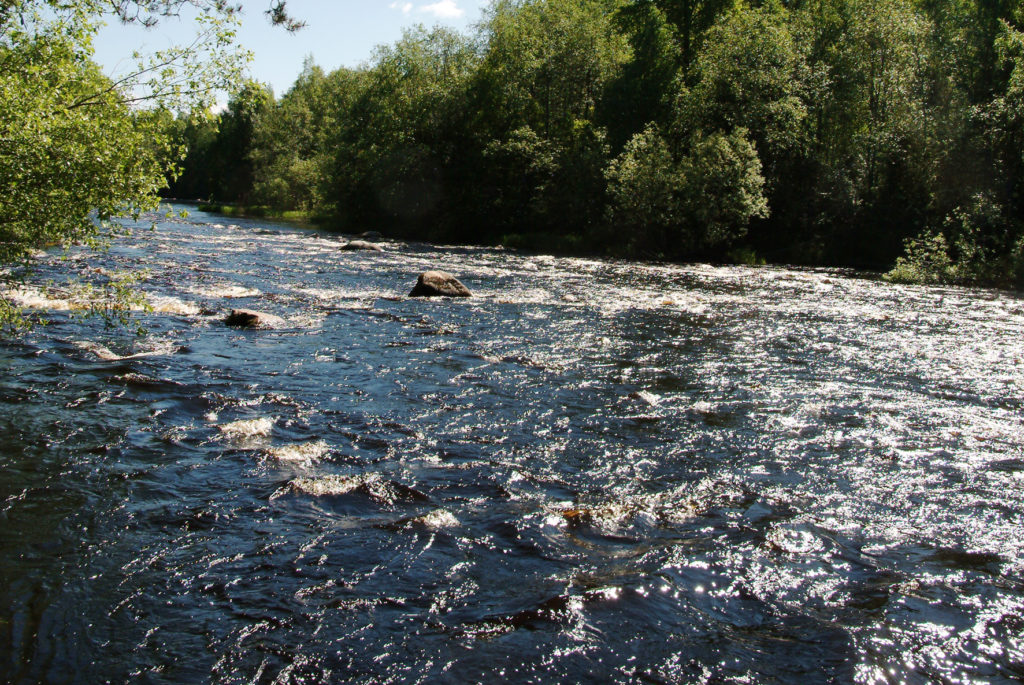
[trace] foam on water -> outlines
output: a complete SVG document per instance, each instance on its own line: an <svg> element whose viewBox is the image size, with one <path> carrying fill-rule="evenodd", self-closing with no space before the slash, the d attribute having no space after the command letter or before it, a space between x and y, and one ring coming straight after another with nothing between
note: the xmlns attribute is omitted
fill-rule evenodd
<svg viewBox="0 0 1024 685"><path fill-rule="evenodd" d="M245 419L219 425L218 428L221 434L230 439L243 440L249 438L263 437L269 436L272 432L277 419L269 417L260 417L253 419Z"/></svg>
<svg viewBox="0 0 1024 685"><path fill-rule="evenodd" d="M169 340L155 340L142 343L147 348L141 351L125 354L117 354L104 345L92 341L84 340L71 342L75 347L91 353L103 361L120 361L173 354L177 349L176 342Z"/></svg>
<svg viewBox="0 0 1024 685"><path fill-rule="evenodd" d="M380 479L376 476L362 476L328 475L330 476L299 478L291 481L290 485L293 491L315 497L336 496L347 494L368 483L373 483Z"/></svg>
<svg viewBox="0 0 1024 685"><path fill-rule="evenodd" d="M52 297L50 293L38 288L27 286L0 292L0 296L6 299L18 308L60 311L67 311L80 306L70 299L62 297Z"/></svg>
<svg viewBox="0 0 1024 685"><path fill-rule="evenodd" d="M329 450L328 445L323 441L311 442L278 446L267 449L267 455L280 461L290 462L313 463L320 460Z"/></svg>
<svg viewBox="0 0 1024 685"><path fill-rule="evenodd" d="M436 509L426 514L416 518L413 521L428 528L437 529L453 528L460 525L459 520L450 512L444 509Z"/></svg>
<svg viewBox="0 0 1024 685"><path fill-rule="evenodd" d="M154 312L184 316L198 316L201 312L200 307L196 304L176 297L156 295L151 294L147 296L150 305Z"/></svg>
<svg viewBox="0 0 1024 685"><path fill-rule="evenodd" d="M224 299L247 298L259 296L261 293L259 289L228 283L216 283L212 284L202 284L190 287L187 291L198 296L213 299Z"/></svg>
<svg viewBox="0 0 1024 685"><path fill-rule="evenodd" d="M386 253L343 255L336 237L240 219L228 228L197 211L189 221L162 221L92 260L46 260L32 289L98 268L113 273L155 263L145 291L170 302L165 311L138 314L150 338L119 337L94 320L65 319L4 347L0 423L0 595L0 680L29 684L71 671L85 682L165 681L566 682L1013 682L1020 677L1024 555L1024 404L1024 309L1017 295L982 290L896 286L842 271L644 263L523 255L504 250L396 244ZM273 330L235 330L196 309L230 310L231 295L245 293L245 307L281 315L289 325ZM449 270L476 293L467 301L406 298L420 270Z"/></svg>

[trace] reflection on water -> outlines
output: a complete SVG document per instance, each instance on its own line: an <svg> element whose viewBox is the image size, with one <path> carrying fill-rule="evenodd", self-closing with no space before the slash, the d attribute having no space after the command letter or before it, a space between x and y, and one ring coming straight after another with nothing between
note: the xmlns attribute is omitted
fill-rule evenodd
<svg viewBox="0 0 1024 685"><path fill-rule="evenodd" d="M147 333L141 340L66 316L61 299L22 290L23 304L54 309L51 325L0 349L0 680L15 682L672 682L1013 682L1024 677L1024 368L1024 303L1013 295L977 290L893 286L843 273L760 268L655 265L516 255L507 251L390 244L386 253L339 252L340 239L261 222L231 224L199 213L120 242L98 264L111 271L149 267ZM431 268L453 271L476 295L461 302L406 298L418 272ZM219 321L234 306L262 310L287 321L279 330L238 331ZM55 279L96 265L52 258L40 276Z"/></svg>

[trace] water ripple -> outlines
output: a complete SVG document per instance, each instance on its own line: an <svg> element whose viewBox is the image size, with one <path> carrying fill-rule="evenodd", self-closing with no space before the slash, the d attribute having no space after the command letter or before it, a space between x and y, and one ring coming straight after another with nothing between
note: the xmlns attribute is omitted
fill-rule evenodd
<svg viewBox="0 0 1024 685"><path fill-rule="evenodd" d="M0 680L15 682L635 682L1015 682L1024 676L1024 448L1024 306L1018 297L997 291L893 285L847 271L653 264L522 255L510 251L388 243L383 254L342 253L339 238L261 222L193 214L117 242L104 256L42 260L40 280L57 284L52 296L30 283L19 295L22 305L45 311L52 324L0 347L0 471ZM69 276L118 272L144 264L152 270L142 287L155 311L141 315L149 334L140 340L70 316L59 289ZM406 297L420 270L453 271L476 295L466 301L432 301ZM223 315L240 306L281 316L289 326L252 332L223 326Z"/></svg>

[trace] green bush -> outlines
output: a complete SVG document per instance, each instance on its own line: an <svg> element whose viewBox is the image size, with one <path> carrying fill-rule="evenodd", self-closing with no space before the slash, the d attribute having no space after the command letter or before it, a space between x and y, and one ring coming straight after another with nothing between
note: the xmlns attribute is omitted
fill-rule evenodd
<svg viewBox="0 0 1024 685"><path fill-rule="evenodd" d="M917 237L907 240L905 244L905 254L897 259L895 266L883 276L890 282L931 284L950 283L957 281L957 269L949 253L949 247L945 237L940 233L931 233L927 232Z"/></svg>

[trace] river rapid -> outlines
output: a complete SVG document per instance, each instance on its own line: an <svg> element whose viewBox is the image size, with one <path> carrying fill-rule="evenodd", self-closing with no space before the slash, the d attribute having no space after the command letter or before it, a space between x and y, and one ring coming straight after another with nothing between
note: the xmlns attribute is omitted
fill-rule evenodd
<svg viewBox="0 0 1024 685"><path fill-rule="evenodd" d="M502 250L385 243L385 253L339 251L341 238L269 222L226 219L194 211L187 219L152 218L98 259L44 257L38 281L91 271L150 269L141 286L155 310L140 315L144 337L72 317L60 296L24 289L17 301L47 313L51 323L0 347L0 681L16 683L474 683L1010 683L1024 677L1024 300L997 291L892 285L853 273L757 267L675 266L524 255ZM475 294L465 301L408 298L418 273L433 267L454 272ZM287 320L275 330L233 330L221 322L232 307L256 308Z"/></svg>

